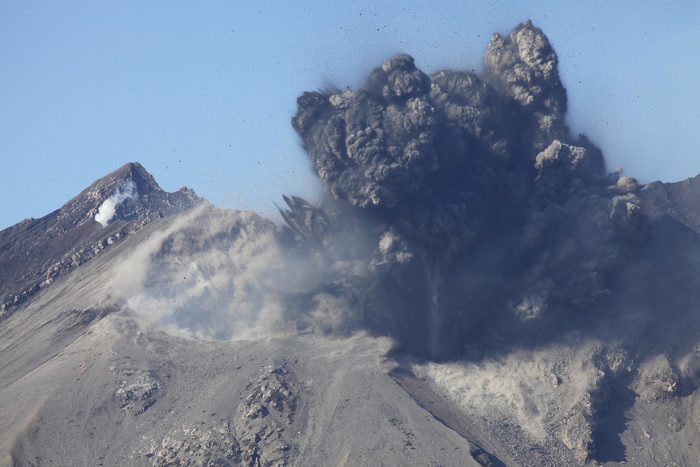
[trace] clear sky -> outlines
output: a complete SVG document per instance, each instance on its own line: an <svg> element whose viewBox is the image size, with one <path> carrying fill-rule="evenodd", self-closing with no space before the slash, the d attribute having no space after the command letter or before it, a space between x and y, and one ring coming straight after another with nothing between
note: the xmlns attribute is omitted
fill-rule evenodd
<svg viewBox="0 0 700 467"><path fill-rule="evenodd" d="M481 70L483 53L493 32L505 34L527 18L545 31L560 59L560 72L570 100L568 122L574 134L583 133L603 149L610 171L619 166L642 181L676 181L700 174L700 27L700 1L674 1L401 1L69 1L3 0L0 4L0 230L28 217L40 217L59 207L98 178L133 160L140 162L167 192L187 185L216 205L252 209L272 217L283 193L315 198L320 188L289 121L296 111L296 98L304 91L331 87L360 87L371 70L396 53L411 53L420 69L429 73L445 68Z"/></svg>

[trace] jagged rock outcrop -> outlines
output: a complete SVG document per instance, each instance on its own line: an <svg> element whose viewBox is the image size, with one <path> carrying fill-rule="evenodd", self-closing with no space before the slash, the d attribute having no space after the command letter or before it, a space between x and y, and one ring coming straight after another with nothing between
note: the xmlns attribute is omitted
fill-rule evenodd
<svg viewBox="0 0 700 467"><path fill-rule="evenodd" d="M700 213L697 208L697 200L700 196L700 175L673 183L666 183L658 181L649 183L639 195L645 200L644 212L650 219L654 220L664 216L668 216L682 223L691 229L700 232Z"/></svg>
<svg viewBox="0 0 700 467"><path fill-rule="evenodd" d="M250 393L239 406L235 416L237 436L241 445L243 462L249 465L285 466L298 455L298 447L294 444L295 434L295 417L301 389L295 377L282 365L277 366L269 365L262 369L259 378L250 384ZM301 428L297 423L296 427Z"/></svg>
<svg viewBox="0 0 700 467"><path fill-rule="evenodd" d="M116 395L119 399L121 409L126 413L130 413L137 415L144 413L157 400L157 396L160 395L159 391L160 389L162 394L162 385L151 373L141 373L130 381L122 381L120 388L116 391Z"/></svg>

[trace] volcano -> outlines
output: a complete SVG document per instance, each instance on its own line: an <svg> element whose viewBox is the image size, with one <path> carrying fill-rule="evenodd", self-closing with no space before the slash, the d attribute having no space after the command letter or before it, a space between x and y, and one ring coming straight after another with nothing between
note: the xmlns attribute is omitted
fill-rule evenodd
<svg viewBox="0 0 700 467"><path fill-rule="evenodd" d="M3 465L613 465L695 465L700 456L700 177L678 182L641 184L617 171L607 173L602 152L584 136L572 136L565 123L566 93L557 73L557 57L543 33L527 21L505 37L494 35L486 51L484 73L445 71L427 76L404 53L382 63L361 90L303 93L293 122L325 187L318 203L286 195L282 226L251 212L217 208L185 187L167 194L139 163L129 163L102 178L46 217L22 221L0 233L0 458Z"/></svg>

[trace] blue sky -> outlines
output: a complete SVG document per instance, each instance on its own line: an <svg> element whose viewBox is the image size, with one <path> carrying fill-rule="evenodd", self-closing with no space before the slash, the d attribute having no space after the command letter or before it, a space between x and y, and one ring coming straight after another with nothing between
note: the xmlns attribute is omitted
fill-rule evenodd
<svg viewBox="0 0 700 467"><path fill-rule="evenodd" d="M697 78L700 74L700 1L613 1L467 1L417 2L363 1L345 2L309 1L228 2L218 1L0 1L0 168L2 172L0 230L28 217L40 217L61 206L96 179L131 161L140 161L165 190L172 191L186 184L218 206L252 209L272 217L283 193L315 198L320 188L289 121L296 111L296 97L304 91L333 87L358 89L374 67L398 52L410 53L421 70L431 73L444 68L481 70L483 52L493 32L504 34L528 17L546 33L560 58L560 72L569 97L568 123L574 134L583 133L603 149L610 171L619 166L642 181L676 181L700 174L700 91Z"/></svg>

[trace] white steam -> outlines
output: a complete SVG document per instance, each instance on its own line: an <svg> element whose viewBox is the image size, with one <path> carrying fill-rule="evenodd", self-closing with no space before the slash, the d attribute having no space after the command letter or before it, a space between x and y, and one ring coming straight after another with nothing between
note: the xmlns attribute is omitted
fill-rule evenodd
<svg viewBox="0 0 700 467"><path fill-rule="evenodd" d="M107 226L115 216L117 206L128 199L134 199L138 197L137 187L132 180L127 180L123 187L119 187L112 196L108 198L101 204L95 217L95 220L101 224L103 228Z"/></svg>

